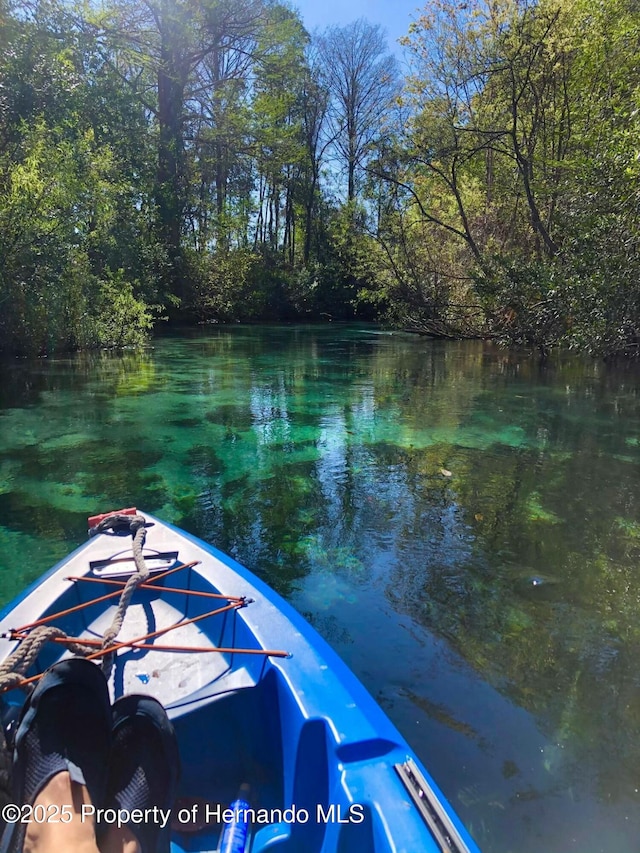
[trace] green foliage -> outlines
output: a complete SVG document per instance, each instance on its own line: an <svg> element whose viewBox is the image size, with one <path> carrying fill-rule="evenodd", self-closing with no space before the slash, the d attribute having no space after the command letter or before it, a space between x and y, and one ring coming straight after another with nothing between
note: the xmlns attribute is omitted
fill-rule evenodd
<svg viewBox="0 0 640 853"><path fill-rule="evenodd" d="M602 355L640 352L640 300L638 296L638 177L637 143L640 111L640 78L635 57L640 28L638 5L624 0L609 0L596 6L589 2L481 0L462 5L445 0L429 8L412 26L406 42L416 59L416 73L409 78L405 97L414 106L398 167L385 173L389 182L408 193L395 215L406 219L411 208L421 230L403 229L392 248L403 248L394 276L401 282L408 264L416 268L415 232L426 234L431 278L459 280L466 274L487 317L491 334L507 342L530 345L544 352L559 344ZM437 319L437 305L427 311L430 320ZM420 285L419 294L429 298L429 286ZM416 301L405 286L404 302ZM484 332L480 315L477 330Z"/></svg>
<svg viewBox="0 0 640 853"><path fill-rule="evenodd" d="M360 302L365 303L370 302L369 295L377 289L377 280L380 268L379 259L380 249L373 237L367 233L366 213L363 207L351 200L331 217L329 227L330 250L328 267L333 279L332 285L327 301L353 309ZM329 311L328 304L324 309Z"/></svg>
<svg viewBox="0 0 640 853"><path fill-rule="evenodd" d="M114 273L109 273L106 279L97 283L97 298L88 308L86 327L86 337L82 344L87 347L118 348L137 347L144 343L153 326L154 312L143 300L135 297L133 285L125 279L123 270L119 270Z"/></svg>
<svg viewBox="0 0 640 853"><path fill-rule="evenodd" d="M122 268L113 272L105 261L107 254L116 254L111 247L118 239L118 201L123 187L113 176L113 158L109 147L97 146L91 129L70 137L63 128L51 128L40 118L30 128L23 122L20 159L7 167L0 203L0 294L4 309L0 317L3 349L17 351L45 352L89 346L114 346L129 345L151 327L141 303L133 297L132 285L125 280ZM115 333L106 318L106 299L119 307L127 303L131 312L131 327L128 333ZM122 288L121 301L114 298L116 283Z"/></svg>
<svg viewBox="0 0 640 853"><path fill-rule="evenodd" d="M385 53L380 31L361 22L310 40L295 10L267 0L198 0L194 3L116 0L98 9L39 0L25 8L0 7L0 348L36 352L90 346L130 345L149 332L163 305L172 305L172 318L194 321L374 317L440 337L490 336L547 351L558 344L604 356L640 354L640 266L639 199L640 75L636 58L640 29L640 10L631 0L606 0L595 7L589 0L438 0L412 24L406 41L415 63L393 117L389 99L395 90L395 65ZM348 204L337 204L330 193L346 177ZM357 110L346 94L371 83ZM328 167L328 155L345 167L345 176ZM129 333L120 319L131 315Z"/></svg>
<svg viewBox="0 0 640 853"><path fill-rule="evenodd" d="M545 354L563 337L570 325L570 284L559 265L552 263L530 262L504 257L494 259L493 263L476 276L477 291L483 302L498 340L512 344L536 347Z"/></svg>
<svg viewBox="0 0 640 853"><path fill-rule="evenodd" d="M264 306L265 294L260 292L255 283L255 272L260 257L248 249L219 251L208 255L193 253L187 254L187 272L190 288L184 308L195 319L200 322L218 321L227 322L239 319L255 319L261 316Z"/></svg>
<svg viewBox="0 0 640 853"><path fill-rule="evenodd" d="M0 58L5 85L0 91L0 258L0 347L7 351L40 353L91 346L121 346L139 343L152 326L146 303L162 299L159 284L164 258L144 219L149 206L148 170L141 126L144 116L117 74L100 58L97 44L85 41L68 23L64 11L53 5L40 8L41 15L12 20L11 49ZM129 327L118 329L118 322L108 316L110 311L129 313Z"/></svg>

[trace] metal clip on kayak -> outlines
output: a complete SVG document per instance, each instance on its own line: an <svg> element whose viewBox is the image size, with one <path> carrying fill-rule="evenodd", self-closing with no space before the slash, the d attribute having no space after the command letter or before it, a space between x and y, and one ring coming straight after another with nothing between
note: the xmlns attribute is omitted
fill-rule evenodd
<svg viewBox="0 0 640 853"><path fill-rule="evenodd" d="M432 789L414 761L410 758L402 764L396 764L395 769L417 808L443 853L469 853L469 848L460 835L453 822L441 804L440 799Z"/></svg>

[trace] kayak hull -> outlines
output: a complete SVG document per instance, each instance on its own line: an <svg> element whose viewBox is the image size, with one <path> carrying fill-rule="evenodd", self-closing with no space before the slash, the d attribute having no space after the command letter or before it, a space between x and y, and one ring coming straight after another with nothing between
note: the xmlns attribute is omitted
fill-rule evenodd
<svg viewBox="0 0 640 853"><path fill-rule="evenodd" d="M164 704L178 736L182 767L179 797L173 812L172 853L214 851L229 814L225 813L241 786L249 786L250 837L246 849L256 853L269 850L297 853L382 853L388 851L415 853L445 850L477 852L477 848L444 797L401 735L346 665L305 620L273 590L237 562L201 540L146 514L145 561L151 572L149 582L135 591L116 643L134 643L139 647L121 646L115 655L109 681L112 699L131 692L152 694ZM5 634L57 613L54 624L70 635L98 644L115 613L121 584L135 570L129 535L102 533L72 553L0 613L0 633ZM41 672L68 652L62 644L46 643L32 669ZM5 707L24 702L24 690L14 688L1 697ZM0 662L17 647L17 642L3 640Z"/></svg>

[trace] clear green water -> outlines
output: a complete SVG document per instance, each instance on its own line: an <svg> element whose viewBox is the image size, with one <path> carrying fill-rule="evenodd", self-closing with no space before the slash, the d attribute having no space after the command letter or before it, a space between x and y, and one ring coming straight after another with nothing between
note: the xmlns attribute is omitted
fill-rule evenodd
<svg viewBox="0 0 640 853"><path fill-rule="evenodd" d="M638 851L640 844L640 374L637 367L617 368L576 360L541 368L534 359L475 343L443 344L361 328L234 328L160 340L147 353L4 362L0 387L0 574L4 602L84 539L87 514L134 503L217 544L266 579L304 613L355 671L409 740L486 852Z"/></svg>

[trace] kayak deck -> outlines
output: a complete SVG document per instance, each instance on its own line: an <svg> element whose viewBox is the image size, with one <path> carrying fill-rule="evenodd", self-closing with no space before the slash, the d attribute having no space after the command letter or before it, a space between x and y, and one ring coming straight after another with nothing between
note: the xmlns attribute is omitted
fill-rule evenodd
<svg viewBox="0 0 640 853"><path fill-rule="evenodd" d="M478 851L461 824L423 768L413 765L429 795L412 792L412 785L398 768L414 756L392 724L338 657L290 607L258 579L223 554L185 533L153 519L148 527L144 556L152 576L135 592L115 643L130 643L117 649L109 681L112 698L131 692L152 694L165 705L178 737L183 773L173 821L172 853L215 851L222 825L216 806L229 807L242 784L249 784L255 819L249 848L254 853L273 849L293 853L382 853L388 851ZM55 616L55 624L69 635L99 643L114 614L122 584L135 569L127 536L102 533L63 561L0 616L0 633ZM69 651L57 643L44 645L32 670L41 672ZM199 818L209 817L199 832L175 819L178 809L195 807ZM3 701L20 705L25 700L22 690L10 690ZM435 806L423 813L422 800ZM18 644L8 644L6 655Z"/></svg>

